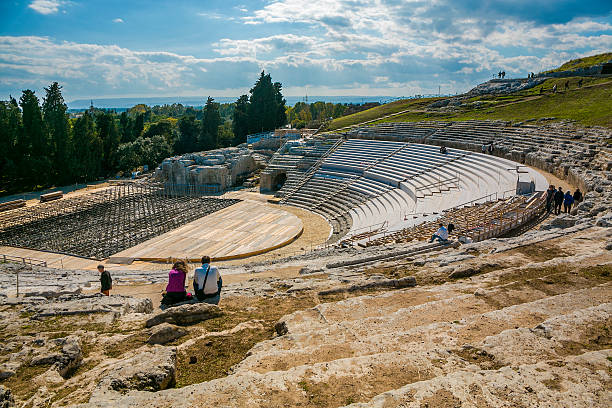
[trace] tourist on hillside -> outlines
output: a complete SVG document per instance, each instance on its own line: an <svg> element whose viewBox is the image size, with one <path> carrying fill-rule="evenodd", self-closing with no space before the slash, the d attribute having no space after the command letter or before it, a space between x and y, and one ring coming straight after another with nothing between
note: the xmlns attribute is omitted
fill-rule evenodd
<svg viewBox="0 0 612 408"><path fill-rule="evenodd" d="M555 207L555 214L558 215L561 213L561 207L563 203L564 199L564 194L562 188L563 187L558 187L558 189L555 193L554 197Z"/></svg>
<svg viewBox="0 0 612 408"><path fill-rule="evenodd" d="M555 93L556 93L557 89L557 84L554 84L552 88L552 92Z"/></svg>
<svg viewBox="0 0 612 408"><path fill-rule="evenodd" d="M443 144L440 148L440 153L443 154L447 154L447 149Z"/></svg>
<svg viewBox="0 0 612 408"><path fill-rule="evenodd" d="M547 191L546 192L546 209L547 213L550 213L552 209L552 204L554 199L555 193L555 188L553 185L549 185L549 187Z"/></svg>
<svg viewBox="0 0 612 408"><path fill-rule="evenodd" d="M576 205L581 202L583 197L582 193L579 188L577 188L573 195L574 203Z"/></svg>
<svg viewBox="0 0 612 408"><path fill-rule="evenodd" d="M565 194L564 199L564 212L566 213L570 213L573 202L574 204L574 199L569 189Z"/></svg>
<svg viewBox="0 0 612 408"><path fill-rule="evenodd" d="M579 87L581 88L583 83L583 79L581 77L578 82L578 87Z"/></svg>
<svg viewBox="0 0 612 408"><path fill-rule="evenodd" d="M185 261L178 261L174 263L172 270L169 273L169 280L166 288L166 292L163 297L161 304L167 306L168 306L187 300L188 300L192 297L187 294L185 287L185 283L187 275L187 267Z"/></svg>
<svg viewBox="0 0 612 408"><path fill-rule="evenodd" d="M446 242L448 239L448 231L444 226L443 224L439 224L439 229L432 236L429 242L431 243L432 242L437 239L439 243L440 242Z"/></svg>
<svg viewBox="0 0 612 408"><path fill-rule="evenodd" d="M210 265L211 260L209 256L203 256L201 260L203 266L196 268L194 275L193 285L196 297L199 301L217 305L220 300L220 296L222 285L222 279L218 270L216 267Z"/></svg>
<svg viewBox="0 0 612 408"><path fill-rule="evenodd" d="M100 275L101 289L101 293L105 295L105 296L109 296L110 295L110 291L112 288L112 279L110 274L107 270L106 272L104 265L98 265L97 268L98 272L99 270Z"/></svg>
<svg viewBox="0 0 612 408"><path fill-rule="evenodd" d="M566 81L564 86L565 88L565 90L569 90L570 86L569 85L569 81L570 80Z"/></svg>
<svg viewBox="0 0 612 408"><path fill-rule="evenodd" d="M448 233L449 235L453 233L452 232L455 228L454 224L453 223L449 223L447 227Z"/></svg>
<svg viewBox="0 0 612 408"><path fill-rule="evenodd" d="M483 144L481 147L482 154L486 154L487 148L486 144Z"/></svg>
<svg viewBox="0 0 612 408"><path fill-rule="evenodd" d="M544 86L542 86L541 88L540 86L539 93L541 95L542 95L544 90Z"/></svg>
<svg viewBox="0 0 612 408"><path fill-rule="evenodd" d="M491 143L488 148L489 155L490 154L492 155L494 151L494 147L493 143Z"/></svg>

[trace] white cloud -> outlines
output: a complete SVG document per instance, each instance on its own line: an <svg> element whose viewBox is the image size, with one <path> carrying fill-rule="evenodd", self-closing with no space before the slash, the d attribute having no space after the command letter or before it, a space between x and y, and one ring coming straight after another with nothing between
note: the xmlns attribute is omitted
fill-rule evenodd
<svg viewBox="0 0 612 408"><path fill-rule="evenodd" d="M548 69L570 58L612 49L612 22L609 17L598 19L579 17L552 24L521 19L514 15L503 16L488 9L468 9L459 2L437 0L433 2L397 0L281 0L266 2L263 7L249 11L241 4L233 9L247 14L235 19L251 26L241 32L212 40L209 45L214 53L203 58L166 52L140 52L120 47L57 41L43 37L0 37L0 92L19 79L25 84L37 77L42 85L52 80L66 79L65 90L79 96L97 96L100 92L130 94L185 94L185 90L214 89L248 89L261 69L271 70L274 79L282 82L289 89L344 90L343 95L352 92L393 95L415 93L437 93L438 85L457 91L466 90L503 68L511 76ZM232 18L215 12L200 12L201 17L220 20Z"/></svg>
<svg viewBox="0 0 612 408"><path fill-rule="evenodd" d="M124 23L124 20L121 18L116 18L111 21L114 23Z"/></svg>
<svg viewBox="0 0 612 408"><path fill-rule="evenodd" d="M60 7L65 3L59 0L35 0L27 6L37 12L44 15L54 14L58 12Z"/></svg>

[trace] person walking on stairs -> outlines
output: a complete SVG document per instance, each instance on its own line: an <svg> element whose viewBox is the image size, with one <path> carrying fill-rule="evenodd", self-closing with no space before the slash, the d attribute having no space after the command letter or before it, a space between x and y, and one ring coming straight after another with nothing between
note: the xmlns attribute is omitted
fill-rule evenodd
<svg viewBox="0 0 612 408"><path fill-rule="evenodd" d="M561 212L561 207L563 203L564 199L564 194L562 188L563 187L558 187L558 189L555 193L554 197L555 207L555 215L559 215Z"/></svg>
<svg viewBox="0 0 612 408"><path fill-rule="evenodd" d="M101 264L97 266L97 270L99 271L100 275L101 289L101 293L106 296L110 296L110 291L112 288L112 279L110 274L107 270L106 272L104 265Z"/></svg>
<svg viewBox="0 0 612 408"><path fill-rule="evenodd" d="M546 192L546 209L547 213L550 213L552 209L552 205L554 198L555 192L555 188L553 185L549 185L549 187L547 191Z"/></svg>
<svg viewBox="0 0 612 408"><path fill-rule="evenodd" d="M573 195L574 203L574 205L576 205L581 202L583 197L582 194L582 193L579 188L577 188Z"/></svg>
<svg viewBox="0 0 612 408"><path fill-rule="evenodd" d="M565 194L564 199L564 212L566 213L570 213L573 202L574 204L574 199L569 189Z"/></svg>

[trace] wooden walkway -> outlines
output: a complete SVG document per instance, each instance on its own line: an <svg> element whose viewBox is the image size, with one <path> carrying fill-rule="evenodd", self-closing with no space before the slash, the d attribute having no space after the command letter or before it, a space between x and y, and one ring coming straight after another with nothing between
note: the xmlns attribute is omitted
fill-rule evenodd
<svg viewBox="0 0 612 408"><path fill-rule="evenodd" d="M271 205L248 200L236 204L190 223L113 255L111 258L119 257L132 258L144 261L164 261L170 258L188 259L193 262L198 261L202 255L208 255L216 261L251 256L284 246L299 237L303 229L302 221L298 217Z"/></svg>

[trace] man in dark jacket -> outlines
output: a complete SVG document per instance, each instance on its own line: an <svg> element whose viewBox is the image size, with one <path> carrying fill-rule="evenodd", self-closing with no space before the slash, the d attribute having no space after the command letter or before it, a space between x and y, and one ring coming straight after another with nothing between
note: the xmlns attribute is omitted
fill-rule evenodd
<svg viewBox="0 0 612 408"><path fill-rule="evenodd" d="M576 205L581 202L583 197L582 194L582 193L579 188L577 188L573 195L574 203L574 205Z"/></svg>
<svg viewBox="0 0 612 408"><path fill-rule="evenodd" d="M555 208L555 214L558 215L561 213L561 207L563 203L564 199L564 194L561 187L559 187L554 196Z"/></svg>
<svg viewBox="0 0 612 408"><path fill-rule="evenodd" d="M101 291L104 295L109 296L109 292L112 287L112 279L110 273L106 271L103 265L98 265L97 269L100 273Z"/></svg>

